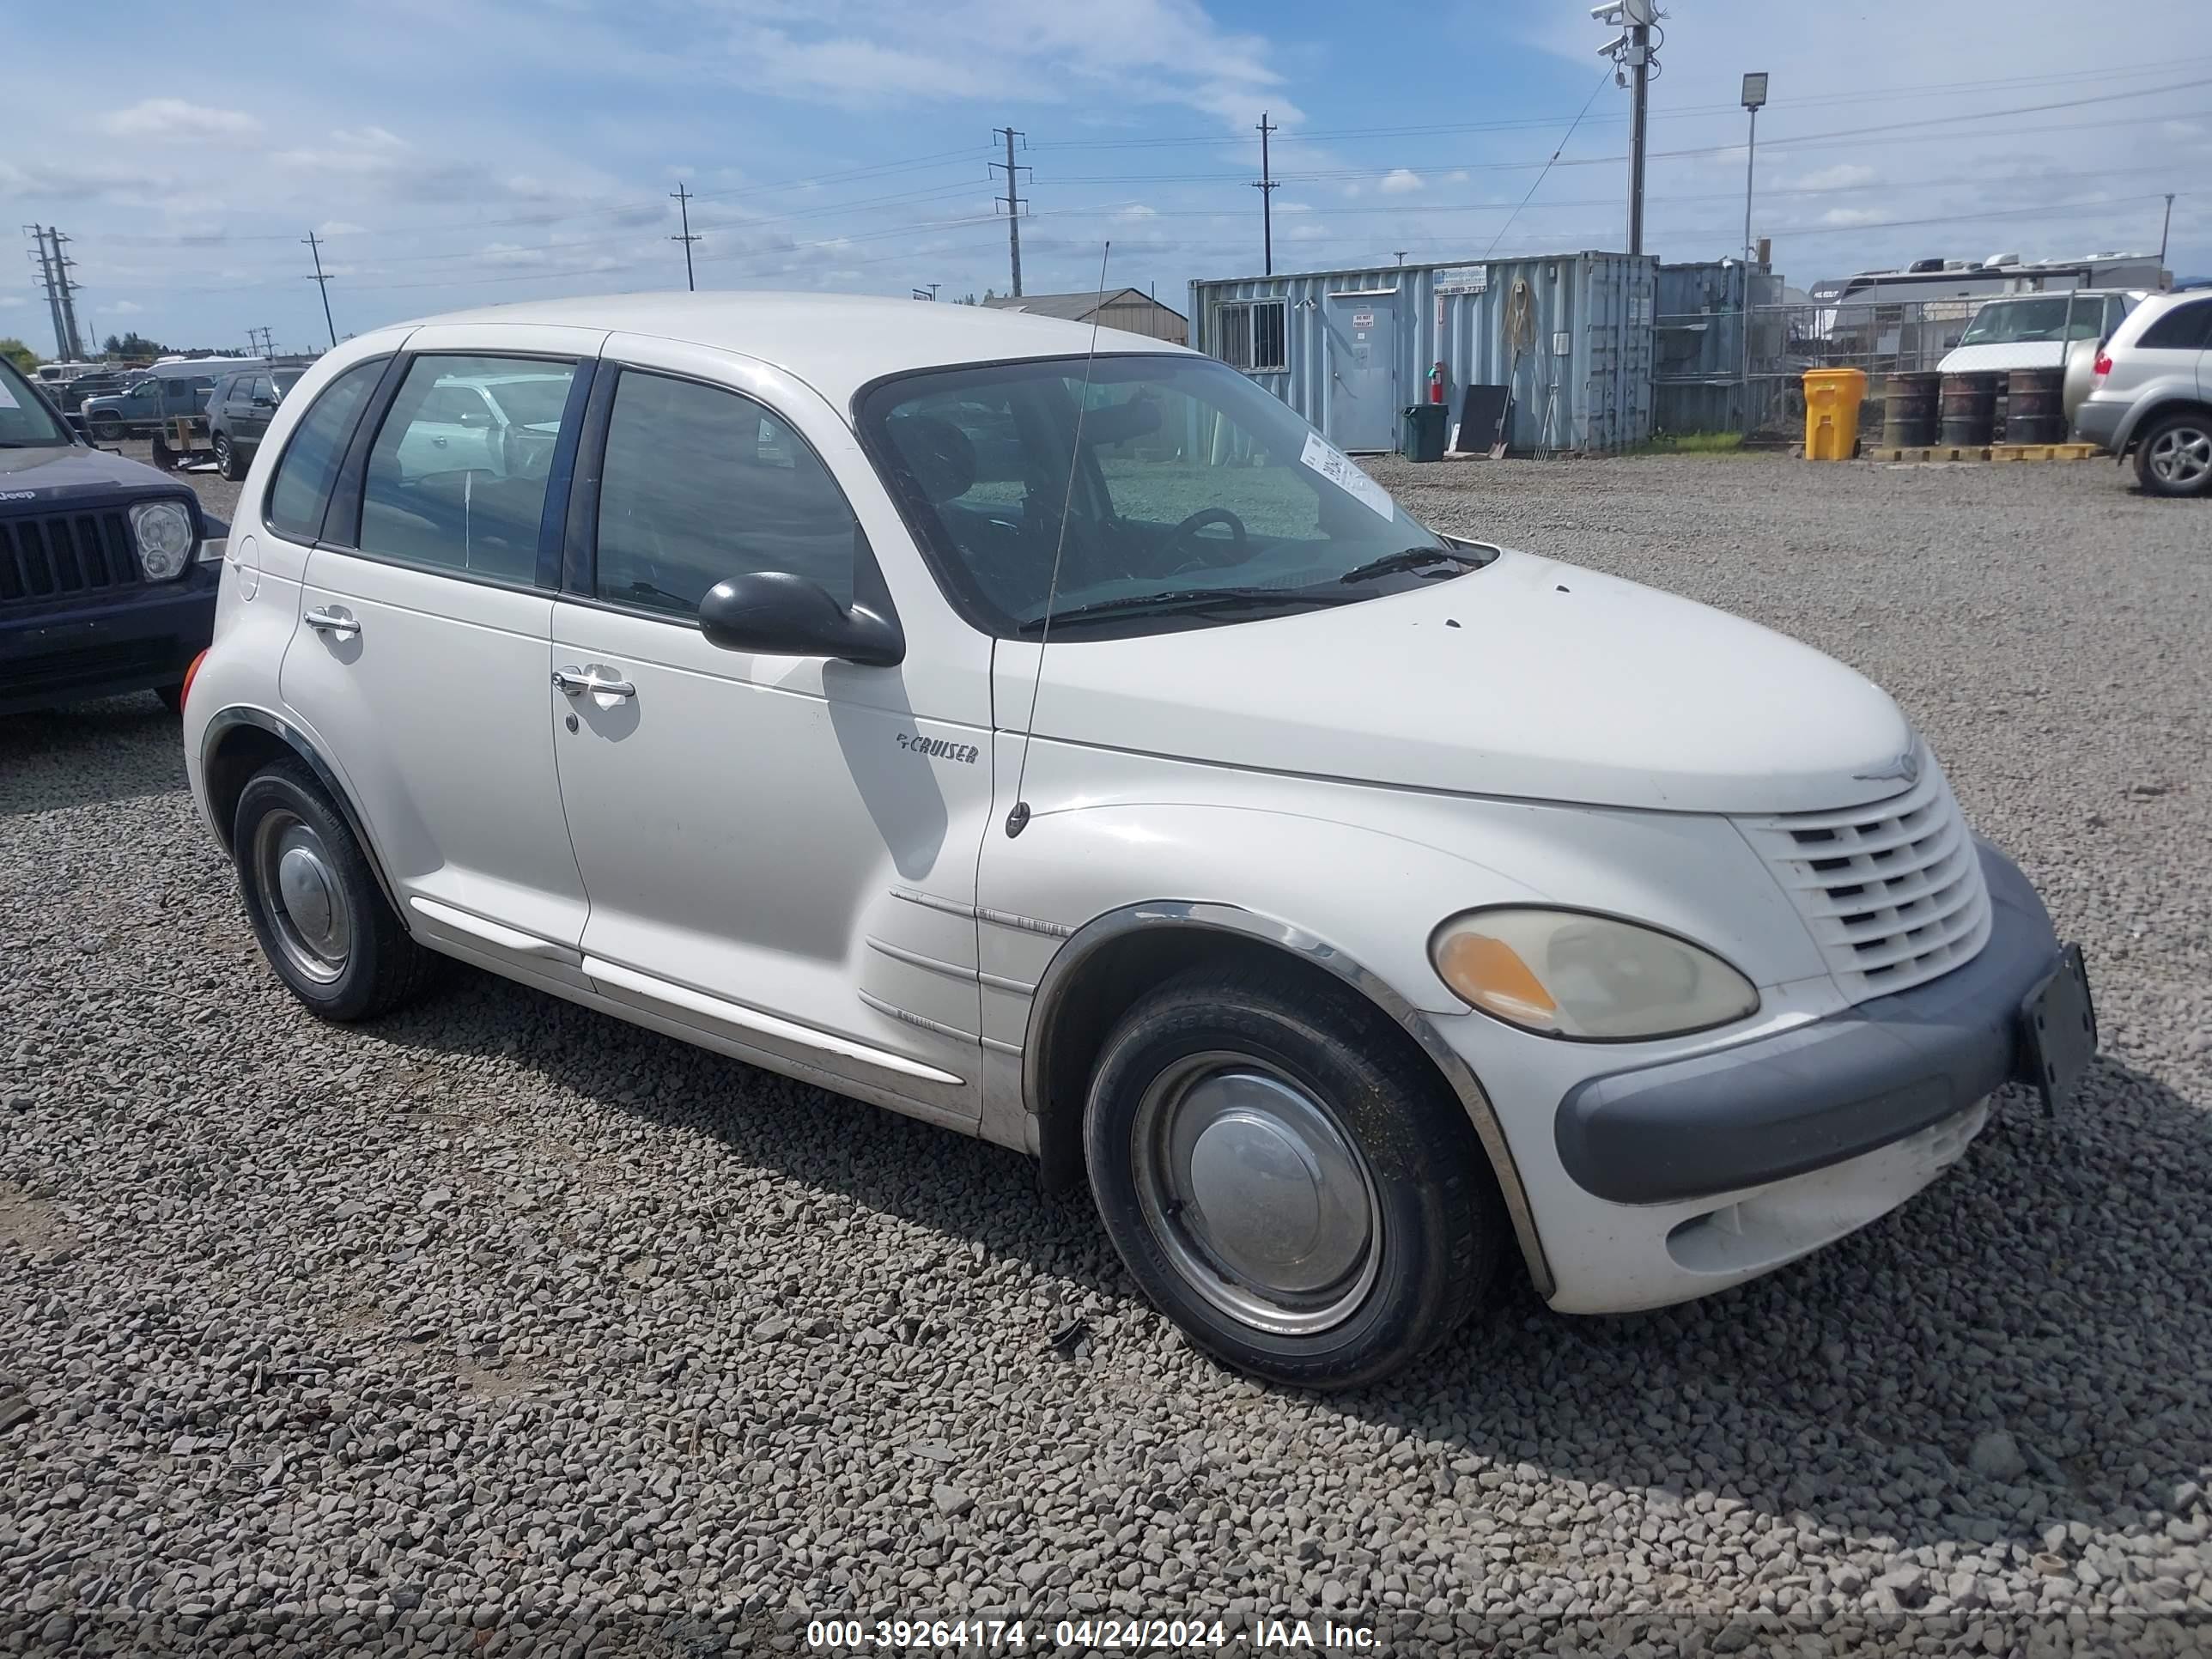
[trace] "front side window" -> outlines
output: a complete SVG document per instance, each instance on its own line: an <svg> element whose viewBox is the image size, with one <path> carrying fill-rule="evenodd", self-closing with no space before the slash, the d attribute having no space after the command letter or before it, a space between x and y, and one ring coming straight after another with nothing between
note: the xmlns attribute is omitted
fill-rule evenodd
<svg viewBox="0 0 2212 1659"><path fill-rule="evenodd" d="M1217 356L1224 362L1249 373L1283 372L1286 368L1286 302L1280 300L1222 304L1216 308Z"/></svg>
<svg viewBox="0 0 2212 1659"><path fill-rule="evenodd" d="M550 461L558 433L558 416L547 430L497 426L491 419L483 383L501 376L525 373L558 383L564 403L574 366L485 356L425 356L414 359L369 450L359 543L362 553L511 584L534 584Z"/></svg>
<svg viewBox="0 0 2212 1659"><path fill-rule="evenodd" d="M46 404L10 362L0 357L0 447L42 447L68 445L72 440L66 428L52 416Z"/></svg>
<svg viewBox="0 0 2212 1659"><path fill-rule="evenodd" d="M857 520L842 489L808 444L764 405L734 392L636 370L623 372L611 412L599 493L594 592L603 600L683 616L692 615L708 588L734 576L769 572L793 573L818 583L842 605L852 605L860 538Z"/></svg>
<svg viewBox="0 0 2212 1659"><path fill-rule="evenodd" d="M346 447L361 413L385 368L383 361L370 361L347 370L329 384L293 430L269 489L262 516L270 530L297 541L311 542L319 537L327 502Z"/></svg>
<svg viewBox="0 0 2212 1659"><path fill-rule="evenodd" d="M922 372L881 383L862 400L862 434L949 592L974 623L1004 637L1034 636L1046 621L1100 635L1216 623L1373 598L1461 574L1488 556L1446 547L1291 410L1233 369L1203 357L1140 356L1095 360L1070 359Z"/></svg>

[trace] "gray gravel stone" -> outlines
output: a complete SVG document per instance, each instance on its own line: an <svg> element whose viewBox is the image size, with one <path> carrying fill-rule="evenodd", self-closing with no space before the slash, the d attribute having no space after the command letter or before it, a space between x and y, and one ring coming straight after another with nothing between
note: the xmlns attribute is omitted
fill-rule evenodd
<svg viewBox="0 0 2212 1659"><path fill-rule="evenodd" d="M2212 935L2191 921L2212 912L2212 574L2201 506L2142 501L2109 465L1903 470L1689 459L1376 466L1432 523L1670 587L1810 641L1887 686L1932 742L1975 825L2026 863L2063 932L2087 946L2106 1046L2081 1097L2055 1121L2010 1091L1968 1157L1900 1212L1777 1274L1686 1307L1612 1320L1553 1316L1523 1286L1389 1387L1327 1399L1261 1389L1207 1362L1139 1301L1085 1205L1043 1200L1024 1160L464 970L425 1005L372 1027L321 1025L276 989L239 913L232 875L182 790L174 726L150 696L0 720L0 1100L33 1102L0 1121L0 1397L36 1406L0 1443L0 1651L106 1651L317 1653L359 1650L694 1656L801 1651L809 1616L1105 1611L1374 1620L1399 1652L2194 1654L2209 1647L2203 1492L2212 1452ZM1971 1449L2002 1423L2027 1467L1984 1474Z"/></svg>
<svg viewBox="0 0 2212 1659"><path fill-rule="evenodd" d="M2009 1482L2027 1473L2028 1464L2014 1437L2003 1430L1988 1431L1977 1437L1970 1450L1968 1462L1975 1473L1993 1481Z"/></svg>

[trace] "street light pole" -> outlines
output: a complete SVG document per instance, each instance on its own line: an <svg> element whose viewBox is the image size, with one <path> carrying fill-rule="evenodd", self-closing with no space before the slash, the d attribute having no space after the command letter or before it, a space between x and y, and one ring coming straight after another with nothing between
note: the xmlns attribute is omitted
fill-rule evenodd
<svg viewBox="0 0 2212 1659"><path fill-rule="evenodd" d="M1753 424L1749 390L1754 272L1756 250L1752 235L1757 113L1767 100L1769 76L1766 72L1747 72L1741 79L1741 103L1748 112L1742 289L1740 322L1741 334L1740 377L1743 427L1747 434Z"/></svg>

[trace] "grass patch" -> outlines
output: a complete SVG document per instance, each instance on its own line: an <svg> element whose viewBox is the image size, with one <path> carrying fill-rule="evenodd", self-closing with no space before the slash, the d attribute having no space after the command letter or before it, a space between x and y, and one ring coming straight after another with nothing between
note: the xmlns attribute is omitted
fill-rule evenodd
<svg viewBox="0 0 2212 1659"><path fill-rule="evenodd" d="M1743 451L1744 434L1735 432L1702 432L1675 434L1659 434L1625 452L1630 455L1708 454L1735 454Z"/></svg>

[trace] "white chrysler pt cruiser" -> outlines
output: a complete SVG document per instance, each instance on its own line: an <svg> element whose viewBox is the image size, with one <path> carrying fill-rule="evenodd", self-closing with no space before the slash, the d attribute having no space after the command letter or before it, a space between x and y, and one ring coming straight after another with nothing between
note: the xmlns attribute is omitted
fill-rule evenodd
<svg viewBox="0 0 2212 1659"><path fill-rule="evenodd" d="M286 400L253 464L229 538L214 643L190 681L183 738L193 793L238 869L245 908L273 970L318 1015L357 1021L395 1008L442 954L792 1076L1031 1152L1054 1189L1085 1182L1132 1275L1191 1337L1231 1364L1290 1384L1350 1386L1398 1369L1470 1313L1510 1252L1557 1310L1626 1310L1695 1297L1773 1268L1889 1212L1961 1155L2008 1079L2063 1097L2094 1051L2086 981L2021 872L1969 831L1933 757L1885 693L1831 659L1755 625L1575 565L1431 533L1281 404L1226 365L1152 340L1007 313L901 301L683 293L509 307L375 331L325 356Z"/></svg>

